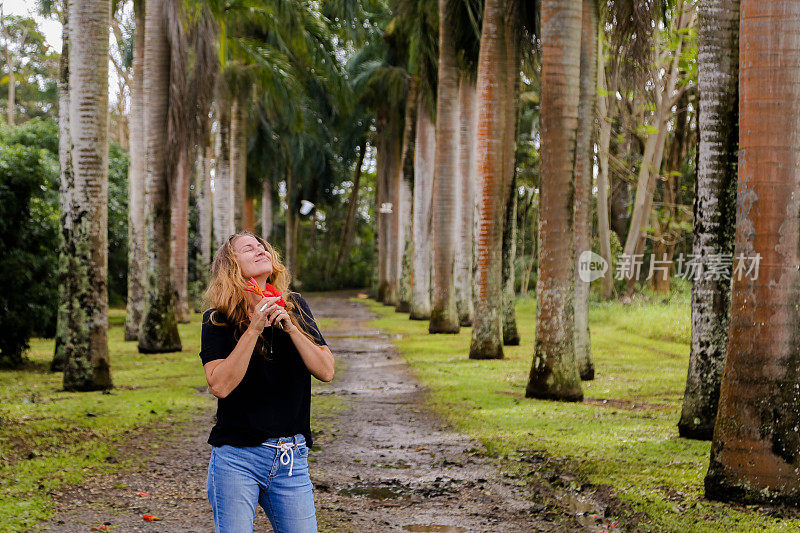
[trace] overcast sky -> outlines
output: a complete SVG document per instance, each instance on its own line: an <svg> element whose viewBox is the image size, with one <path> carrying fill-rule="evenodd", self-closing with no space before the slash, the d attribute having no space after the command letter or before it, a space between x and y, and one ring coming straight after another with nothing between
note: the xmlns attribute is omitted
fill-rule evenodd
<svg viewBox="0 0 800 533"><path fill-rule="evenodd" d="M61 51L61 36L62 30L61 25L55 18L47 19L36 15L35 2L31 0L5 0L1 2L2 3L5 14L12 14L17 15L30 16L36 19L42 32L45 36L47 43L52 46L59 52Z"/></svg>

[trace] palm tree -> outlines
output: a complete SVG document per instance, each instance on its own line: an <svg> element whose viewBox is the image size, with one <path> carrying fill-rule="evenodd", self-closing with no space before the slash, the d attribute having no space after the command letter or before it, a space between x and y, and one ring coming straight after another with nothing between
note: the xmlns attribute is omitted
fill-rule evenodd
<svg viewBox="0 0 800 533"><path fill-rule="evenodd" d="M67 303L71 323L65 332L64 349L65 358L63 383L66 390L95 390L111 388L107 333L107 216L108 160L108 46L110 19L110 3L102 0L69 3L69 117L73 184L69 189L68 211L64 215L65 249L70 257L71 268L66 275L70 299Z"/></svg>
<svg viewBox="0 0 800 533"><path fill-rule="evenodd" d="M694 215L694 238L693 253L696 258L733 253L735 220L738 149L738 94L739 0L706 0L699 8L698 54L699 64L698 79L700 96L699 145L699 160ZM709 276L692 280L692 341L685 395L678 427L681 437L711 440L717 412L730 316L730 280Z"/></svg>
<svg viewBox="0 0 800 533"><path fill-rule="evenodd" d="M219 248L231 234L235 232L233 218L233 188L230 161L230 118L224 104L220 105L217 99L216 113L217 119L217 128L215 134L215 166L213 200L213 221L214 249Z"/></svg>
<svg viewBox="0 0 800 533"><path fill-rule="evenodd" d="M460 325L456 304L453 272L456 240L456 219L453 215L454 207L458 206L457 181L458 143L454 141L459 130L459 116L457 107L452 104L458 100L458 73L455 42L452 34L453 15L449 0L439 0L439 50L435 166L433 188L433 296L429 333L458 333Z"/></svg>
<svg viewBox="0 0 800 533"><path fill-rule="evenodd" d="M143 314L146 274L144 250L144 196L145 184L144 167L145 157L144 120L144 45L145 27L144 0L135 0L133 5L135 17L135 36L133 64L133 78L131 90L131 106L129 124L129 130L128 209L128 284L125 327L125 340L129 341L138 340L140 326Z"/></svg>
<svg viewBox="0 0 800 533"><path fill-rule="evenodd" d="M574 223L575 241L575 265L582 251L591 250L592 204L592 135L594 127L597 75L597 62L595 56L597 48L598 17L596 0L582 0L582 24L580 50L580 91L578 115L578 133L575 157L575 219ZM594 371L589 328L589 282L584 281L576 274L574 307L575 319L575 356L581 380L590 380L594 378Z"/></svg>
<svg viewBox="0 0 800 533"><path fill-rule="evenodd" d="M800 387L800 346L798 339L800 296L800 248L798 238L800 185L797 180L797 163L800 153L796 140L800 134L800 64L797 60L797 50L800 45L800 3L742 1L739 28L739 162L735 246L735 256L761 256L758 274L733 276L727 351L705 489L707 498L755 503L770 502L800 503L800 439L797 400Z"/></svg>
<svg viewBox="0 0 800 533"><path fill-rule="evenodd" d="M460 117L459 141L458 150L459 155L458 174L460 181L459 217L457 223L457 240L455 260L455 282L456 300L460 326L471 326L473 318L473 246L476 176L475 145L476 89L474 76L463 72L459 83L458 106Z"/></svg>
<svg viewBox="0 0 800 533"><path fill-rule="evenodd" d="M170 184L166 153L170 88L170 48L167 32L168 20L177 16L174 0L147 0L145 10L145 66L144 70L146 159L146 192L148 200L145 210L145 247L147 259L147 285L144 316L140 329L138 348L142 353L181 351L181 344L175 314L175 303L172 290L170 262L171 251Z"/></svg>
<svg viewBox="0 0 800 533"><path fill-rule="evenodd" d="M539 273L537 283L537 316L534 355L526 392L527 397L573 401L580 401L583 397L574 351L574 202L575 184L573 178L578 118L582 6L581 0L544 0L542 4L542 27L541 122L541 168Z"/></svg>
<svg viewBox="0 0 800 533"><path fill-rule="evenodd" d="M431 300L430 296L431 278L431 206L436 142L435 125L423 95L420 91L417 95L417 116L415 138L412 225L412 246L413 252L411 280L410 318L416 320L429 320L431 315Z"/></svg>

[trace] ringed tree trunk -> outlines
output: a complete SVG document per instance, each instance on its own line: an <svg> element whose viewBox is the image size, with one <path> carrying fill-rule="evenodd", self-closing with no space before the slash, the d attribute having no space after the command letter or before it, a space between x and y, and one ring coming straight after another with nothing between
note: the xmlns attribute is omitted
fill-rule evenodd
<svg viewBox="0 0 800 533"><path fill-rule="evenodd" d="M386 143L386 187L387 193L384 201L391 204L391 212L386 215L385 230L387 235L386 240L386 263L387 284L384 296L383 303L392 306L397 306L399 302L399 288L402 262L401 225L401 217L403 209L402 143L404 131L403 124L403 117L398 110L393 110L390 114Z"/></svg>
<svg viewBox="0 0 800 533"><path fill-rule="evenodd" d="M494 359L503 357L502 320L502 247L506 192L505 153L506 142L513 142L507 138L508 80L505 14L508 8L507 0L485 0L477 78L476 170L477 180L475 252L476 264L474 302L474 314L469 359Z"/></svg>
<svg viewBox="0 0 800 533"><path fill-rule="evenodd" d="M69 1L69 116L73 186L70 196L69 210L66 214L65 249L71 258L71 268L68 272L70 326L67 330L63 347L65 356L63 384L65 390L96 390L112 388L108 350L107 273L108 123L108 35L111 19L110 4L103 0Z"/></svg>
<svg viewBox="0 0 800 533"><path fill-rule="evenodd" d="M800 183L796 176L800 161L800 63L797 52L800 47L800 3L742 0L739 39L739 175L737 195L735 254L747 257L761 255L758 275L732 276L731 313L726 358L708 471L705 481L705 494L710 499L754 503L771 502L800 503L800 431L800 411L797 407L800 384L800 255L798 239Z"/></svg>
<svg viewBox="0 0 800 533"><path fill-rule="evenodd" d="M436 141L435 127L430 114L426 108L421 92L417 98L417 119L415 139L414 162L413 210L412 245L413 251L412 258L410 320L429 320L431 312L430 287L431 279L431 205Z"/></svg>
<svg viewBox="0 0 800 533"><path fill-rule="evenodd" d="M517 228L517 201L515 160L518 118L517 113L521 33L515 16L516 8L507 15L505 35L507 55L506 71L507 73L506 126L504 172L505 188L505 212L502 249L502 336L504 345L519 345L520 341L516 320L515 305L515 268Z"/></svg>
<svg viewBox="0 0 800 533"><path fill-rule="evenodd" d="M458 145L455 141L459 123L458 109L453 104L458 99L458 73L455 42L452 33L454 20L448 0L438 0L439 20L439 46L435 168L432 197L433 213L433 298L428 333L459 333L460 325L456 304L454 278L453 274L456 242L456 219L453 215L458 205L457 180Z"/></svg>
<svg viewBox="0 0 800 533"><path fill-rule="evenodd" d="M247 127L246 116L246 102L244 98L238 97L233 100L230 119L230 170L232 185L232 203L234 232L245 228L246 190L246 172L247 142L246 131Z"/></svg>
<svg viewBox="0 0 800 533"><path fill-rule="evenodd" d="M295 271L294 256L294 246L296 239L295 235L297 226L295 220L299 215L294 212L294 204L292 168L290 164L286 170L286 199L285 226L285 246L284 255L285 265L293 276Z"/></svg>
<svg viewBox="0 0 800 533"><path fill-rule="evenodd" d="M694 230L693 253L698 258L734 253L738 147L739 136L738 119L739 0L707 0L699 13L698 56L699 65L698 78L700 99L698 167L694 208ZM692 340L685 394L678 428L681 437L708 440L712 438L718 408L720 386L724 365L730 318L731 280L701 276L692 283Z"/></svg>
<svg viewBox="0 0 800 533"><path fill-rule="evenodd" d="M134 7L136 21L131 98L128 183L128 288L126 308L125 341L137 341L144 308L146 269L144 250L144 219L145 187L144 164L145 158L144 123L144 47L145 25L144 0L136 0Z"/></svg>
<svg viewBox="0 0 800 533"><path fill-rule="evenodd" d="M381 109L376 120L376 213L377 231L376 235L378 255L377 301L384 303L388 289L388 274L389 256L388 243L388 227L390 223L390 213L387 213L386 205L390 196L387 162L390 142L387 138L389 126L388 112Z"/></svg>
<svg viewBox="0 0 800 533"><path fill-rule="evenodd" d="M272 220L273 215L272 196L272 183L270 178L265 178L262 187L261 209L262 237L268 241L269 241L271 236L273 223Z"/></svg>
<svg viewBox="0 0 800 533"><path fill-rule="evenodd" d="M172 185L167 172L166 150L167 140L167 121L170 75L170 51L166 33L165 0L147 0L145 8L146 18L144 88L145 92L146 180L146 192L148 200L145 209L145 249L147 260L147 280L144 317L140 329L138 348L141 353L163 353L182 350L177 324L170 265L171 247L171 209L170 194Z"/></svg>
<svg viewBox="0 0 800 533"><path fill-rule="evenodd" d="M218 102L217 111L218 129L216 135L216 145L215 168L213 200L213 217L214 249L218 249L234 232L233 211L233 193L230 158L230 127L229 110L224 102Z"/></svg>
<svg viewBox="0 0 800 533"><path fill-rule="evenodd" d="M591 251L593 170L592 159L592 135L594 128L597 70L597 64L595 56L597 44L598 17L596 0L582 0L582 24L580 48L580 92L578 114L578 129L575 160L575 262L577 266L580 255L585 251ZM592 356L589 323L589 302L590 282L582 280L575 268L575 356L581 380L593 380L595 373Z"/></svg>
<svg viewBox="0 0 800 533"><path fill-rule="evenodd" d="M188 298L188 247L189 213L189 198L191 174L191 158L182 150L177 161L175 180L172 185L171 198L171 252L170 256L171 266L171 274L175 299L175 315L178 323L189 323L191 316Z"/></svg>
<svg viewBox="0 0 800 533"><path fill-rule="evenodd" d="M204 290L208 281L212 256L211 243L212 222L211 217L211 204L212 200L210 186L210 169L211 151L207 145L198 147L197 167L195 176L196 196L198 215L198 245L197 266L198 278ZM195 313L204 311L195 307ZM207 139L204 144L208 143Z"/></svg>
<svg viewBox="0 0 800 533"><path fill-rule="evenodd" d="M460 325L467 327L472 325L474 309L472 296L473 288L473 268L474 222L476 178L475 149L475 119L477 111L476 87L475 80L467 75L462 75L459 84L458 102L459 122L458 174L460 189L459 206L457 226L457 240L455 260L455 280L456 302Z"/></svg>
<svg viewBox="0 0 800 533"><path fill-rule="evenodd" d="M609 209L610 176L609 171L609 155L611 136L611 127L616 101L615 95L616 90L615 83L606 92L606 82L603 37L603 32L597 30L598 42L597 55L598 117L599 125L598 148L598 165L597 186L598 231L601 255L609 266L603 276L601 293L604 299L611 299L614 291L613 272L613 261L611 255Z"/></svg>
<svg viewBox="0 0 800 533"><path fill-rule="evenodd" d="M401 209L399 213L398 250L399 272L397 312L408 313L410 309L411 289L410 284L412 252L412 204L413 200L412 191L414 180L413 160L414 156L414 140L416 124L418 80L415 76L410 76L408 83L408 88L406 96L402 151L400 165L401 176L399 181Z"/></svg>
<svg viewBox="0 0 800 533"><path fill-rule="evenodd" d="M63 0L62 53L60 57L58 89L59 103L59 159L60 169L59 194L60 228L59 234L58 307L54 354L51 364L51 371L63 371L66 358L65 347L70 329L76 327L71 321L72 316L71 309L73 285L70 273L76 270L73 264L76 259L69 252L66 246L72 231L71 227L72 197L74 190L74 180L72 172L71 145L69 122L70 107L69 82L69 9L68 0Z"/></svg>
<svg viewBox="0 0 800 533"><path fill-rule="evenodd" d="M541 99L541 178L539 239L540 245L537 290L537 311L534 355L525 397L581 402L583 395L575 358L574 280L574 168L578 119L582 6L581 0L545 0L542 4L542 31L543 37Z"/></svg>

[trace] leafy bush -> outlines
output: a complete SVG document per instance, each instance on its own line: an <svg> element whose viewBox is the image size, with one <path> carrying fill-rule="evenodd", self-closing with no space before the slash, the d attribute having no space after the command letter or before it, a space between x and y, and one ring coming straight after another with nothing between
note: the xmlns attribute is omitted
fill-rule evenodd
<svg viewBox="0 0 800 533"><path fill-rule="evenodd" d="M57 306L57 284L58 210L54 207L52 185L58 173L50 157L45 150L18 145L8 146L0 145L0 251L0 315L0 367L14 367L22 364L22 356L32 335L53 335Z"/></svg>

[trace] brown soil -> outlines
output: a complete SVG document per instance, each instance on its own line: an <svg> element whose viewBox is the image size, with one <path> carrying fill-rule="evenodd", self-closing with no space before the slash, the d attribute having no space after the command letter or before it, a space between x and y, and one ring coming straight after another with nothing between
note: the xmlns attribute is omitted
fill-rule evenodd
<svg viewBox="0 0 800 533"><path fill-rule="evenodd" d="M563 531L602 530L605 504L559 488L559 484L537 474L541 456L526 457L524 474L517 478L500 472L480 444L455 431L431 413L426 403L425 392L384 333L365 324L372 317L366 307L348 299L355 294L345 292L306 297L315 316L336 318L336 327L323 332L338 362L335 380L315 390L315 395L332 394L340 396L347 406L328 426L335 429L316 434L310 460L320 531L386 532L391 531ZM208 410L184 425L149 428L136 435L109 462L132 459L135 465L112 475L88 479L83 485L55 494L56 517L40 527L51 532L84 532L105 525L108 531L143 532L213 532L211 510L206 498L205 481L210 448L206 442L213 412ZM255 532L271 531L267 518L259 509ZM157 516L161 520L147 523L141 517L145 513Z"/></svg>

